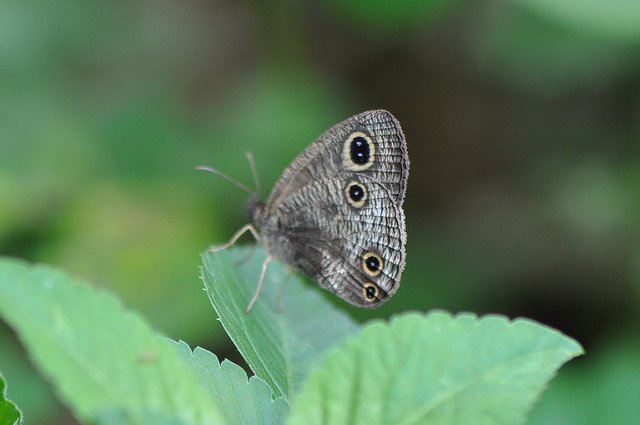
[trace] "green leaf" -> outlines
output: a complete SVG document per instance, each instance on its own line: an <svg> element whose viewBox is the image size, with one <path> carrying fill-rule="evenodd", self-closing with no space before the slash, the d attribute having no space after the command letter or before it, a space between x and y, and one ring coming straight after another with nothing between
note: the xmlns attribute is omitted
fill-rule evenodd
<svg viewBox="0 0 640 425"><path fill-rule="evenodd" d="M311 369L322 360L327 349L340 343L347 337L356 333L360 327L347 316L335 308L320 294L322 290L305 286L298 274L290 275L279 262L273 261L269 264L260 296L250 312L246 315L244 311L256 287L265 253L261 247L255 247L254 251L248 248L231 248L215 253L208 253L203 256L204 266L202 272L205 288L219 319L232 340L253 371L269 385L276 396L283 396L287 401L298 388ZM277 306L279 294L282 294L282 311Z"/></svg>
<svg viewBox="0 0 640 425"><path fill-rule="evenodd" d="M50 386L32 365L12 330L0 319L0 365L6 384L19 383L19 385L9 385L8 397L18 406L22 412L28 412L28 424L47 424L55 417L60 416L62 407L55 397Z"/></svg>
<svg viewBox="0 0 640 425"><path fill-rule="evenodd" d="M106 417L120 416L120 423L136 424L155 423L187 424L206 423L221 423L216 401L199 382L191 368L181 359L173 346L162 336L154 332L146 322L136 314L127 311L113 296L73 282L63 273L45 266L29 267L26 263L2 258L0 262L0 314L14 328L36 364L56 385L60 398L71 407L79 418L85 421L104 421Z"/></svg>
<svg viewBox="0 0 640 425"><path fill-rule="evenodd" d="M192 351L186 343L181 341L177 343L177 348L182 358L188 362L194 370L202 383L219 402L221 412L228 424L284 424L284 418L289 414L289 406L281 396L273 400L273 394L269 386L259 378L255 376L248 379L244 369L225 359L221 364L214 354L199 347Z"/></svg>
<svg viewBox="0 0 640 425"><path fill-rule="evenodd" d="M367 325L359 335L328 355L324 363L311 374L296 399L289 424L468 424L507 424L522 423L528 411L558 367L583 351L578 343L556 331L524 319L511 322L504 317L490 316L480 319L467 313L454 317L447 313L435 312L425 316L414 313L396 317L389 324L378 322Z"/></svg>
<svg viewBox="0 0 640 425"><path fill-rule="evenodd" d="M3 376L0 372L0 425L14 425L22 422L22 416L20 410L10 401L6 397L6 389Z"/></svg>
<svg viewBox="0 0 640 425"><path fill-rule="evenodd" d="M527 424L532 425L560 424L567 425L634 424L640 417L640 404L637 399L640 392L640 341L635 330L626 335L617 336L590 350L588 361L582 361L573 365L561 374L544 394L533 410Z"/></svg>

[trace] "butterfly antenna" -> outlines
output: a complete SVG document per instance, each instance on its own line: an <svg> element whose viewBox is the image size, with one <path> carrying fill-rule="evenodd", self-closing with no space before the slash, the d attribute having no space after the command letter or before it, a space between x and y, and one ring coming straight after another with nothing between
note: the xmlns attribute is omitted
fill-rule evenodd
<svg viewBox="0 0 640 425"><path fill-rule="evenodd" d="M252 152L248 151L245 153L251 169L253 175L254 183L256 190L256 194L257 194L259 198L261 195L261 191L260 184L258 176L257 169Z"/></svg>
<svg viewBox="0 0 640 425"><path fill-rule="evenodd" d="M242 183L232 178L218 170L212 167L206 166L197 166L196 169L199 170L210 172L219 176L223 178L254 197L257 196L257 193Z"/></svg>

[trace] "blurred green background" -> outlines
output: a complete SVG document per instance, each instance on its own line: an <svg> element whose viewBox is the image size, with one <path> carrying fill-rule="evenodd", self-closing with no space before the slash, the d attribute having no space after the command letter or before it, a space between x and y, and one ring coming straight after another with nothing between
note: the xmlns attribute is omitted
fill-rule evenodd
<svg viewBox="0 0 640 425"><path fill-rule="evenodd" d="M532 414L529 424L623 424L640 422L640 109L640 2L632 0L391 1L239 1L223 0L99 1L61 0L55 1L0 1L0 254L53 264L94 285L109 288L167 335L241 362L215 318L199 281L200 253L210 245L226 241L242 224L246 194L219 178L193 169L198 164L212 165L251 185L251 173L243 153L253 151L263 187L269 189L287 164L326 128L362 110L388 108L403 124L412 162L407 196L408 258L401 291L380 310L361 311L335 300L360 321L411 309L424 311L435 308L530 317L580 340L588 354L564 367ZM19 403L29 424L74 424L71 414L56 401L50 386L34 371L11 330L0 321L0 368L8 381L9 397Z"/></svg>

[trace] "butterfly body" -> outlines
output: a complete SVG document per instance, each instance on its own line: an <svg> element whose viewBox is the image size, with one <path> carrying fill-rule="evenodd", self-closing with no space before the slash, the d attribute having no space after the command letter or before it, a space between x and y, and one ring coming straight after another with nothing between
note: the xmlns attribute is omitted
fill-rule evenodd
<svg viewBox="0 0 640 425"><path fill-rule="evenodd" d="M376 110L361 113L336 125L324 133L304 151L286 168L266 202L254 199L248 202L246 211L269 255L279 259L308 275L322 287L334 293L350 303L360 307L376 307L393 295L398 288L405 261L405 221L402 205L405 195L409 164L406 142L398 121L388 111Z"/></svg>

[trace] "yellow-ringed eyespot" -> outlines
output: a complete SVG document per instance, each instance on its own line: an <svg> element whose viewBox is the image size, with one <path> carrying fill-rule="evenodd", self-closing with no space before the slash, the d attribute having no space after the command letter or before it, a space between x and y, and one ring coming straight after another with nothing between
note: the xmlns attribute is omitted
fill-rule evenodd
<svg viewBox="0 0 640 425"><path fill-rule="evenodd" d="M372 302L376 300L379 293L379 287L374 284L370 282L366 282L363 286L363 294L366 300Z"/></svg>
<svg viewBox="0 0 640 425"><path fill-rule="evenodd" d="M366 187L361 183L356 181L352 181L347 184L345 190L345 194L349 204L356 208L359 208L363 206L367 200L368 194Z"/></svg>
<svg viewBox="0 0 640 425"><path fill-rule="evenodd" d="M363 255L362 260L362 265L364 272L368 275L373 277L378 276L381 272L384 266L384 262L381 257L377 254L373 252L369 251Z"/></svg>
<svg viewBox="0 0 640 425"><path fill-rule="evenodd" d="M348 170L360 171L368 168L375 162L375 146L371 138L366 133L359 131L349 134L345 142L343 149L343 164Z"/></svg>

